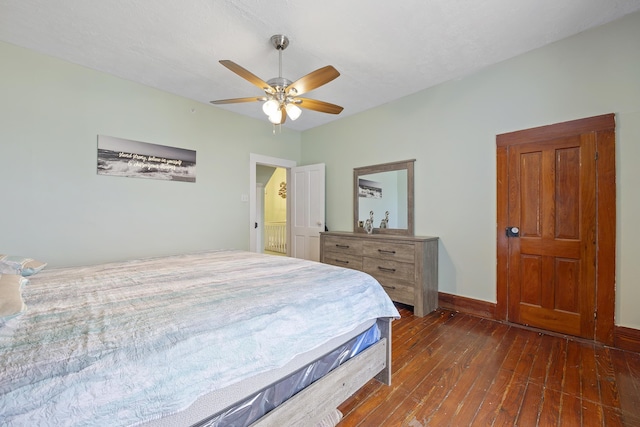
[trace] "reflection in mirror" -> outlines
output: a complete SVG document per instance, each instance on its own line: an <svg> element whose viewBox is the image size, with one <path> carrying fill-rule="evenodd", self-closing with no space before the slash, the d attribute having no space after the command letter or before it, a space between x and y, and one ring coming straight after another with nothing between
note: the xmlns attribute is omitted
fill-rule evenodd
<svg viewBox="0 0 640 427"><path fill-rule="evenodd" d="M408 227L407 221L408 217L407 208L407 170L400 170L398 171L391 171L359 176L359 185L358 192L359 198L358 219L364 223L369 217L371 211L374 212L374 228L382 228L405 229Z"/></svg>
<svg viewBox="0 0 640 427"><path fill-rule="evenodd" d="M414 160L408 160L356 168L354 170L354 232L369 232L385 234L413 235L413 195ZM369 225L372 212L374 221Z"/></svg>

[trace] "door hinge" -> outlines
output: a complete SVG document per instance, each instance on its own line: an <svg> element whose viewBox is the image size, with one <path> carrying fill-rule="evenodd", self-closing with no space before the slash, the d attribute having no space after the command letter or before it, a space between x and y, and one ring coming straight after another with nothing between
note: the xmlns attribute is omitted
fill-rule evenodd
<svg viewBox="0 0 640 427"><path fill-rule="evenodd" d="M596 150L595 155L595 160L597 161L599 158L599 154Z"/></svg>
<svg viewBox="0 0 640 427"><path fill-rule="evenodd" d="M594 319L597 319L597 312L594 311L594 315L593 313Z"/></svg>

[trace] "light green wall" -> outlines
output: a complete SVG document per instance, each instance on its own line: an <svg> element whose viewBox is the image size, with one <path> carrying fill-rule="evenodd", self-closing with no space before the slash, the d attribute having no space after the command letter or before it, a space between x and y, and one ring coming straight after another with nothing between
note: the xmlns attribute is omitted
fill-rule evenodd
<svg viewBox="0 0 640 427"><path fill-rule="evenodd" d="M286 129L274 137L268 122L254 120L0 42L0 180L2 187L0 251L40 258L54 266L80 264L214 248L248 248L248 203L240 201L240 195L249 193L249 153L296 160L301 164L326 163L327 225L332 230L351 230L352 174L353 167L416 158L416 234L440 236L440 289L444 292L495 302L496 179L495 134L613 112L617 121L617 198L618 218L616 324L640 329L640 287L637 283L640 272L640 227L635 223L640 216L640 167L640 80L640 12L610 24L504 62L463 79L449 82L400 100L300 134ZM195 184L96 175L96 136L100 134L197 150L197 180Z"/></svg>
<svg viewBox="0 0 640 427"><path fill-rule="evenodd" d="M326 163L327 189L327 223L330 230L352 230L352 188L352 168L360 166L415 158L415 226L417 235L440 236L439 282L441 291L492 302L496 302L496 134L614 112L617 125L617 273L616 324L640 329L640 261L640 228L637 223L640 216L640 166L640 12L620 20L501 63L462 79L449 82L382 106L303 133L302 138L302 164L321 162Z"/></svg>
<svg viewBox="0 0 640 427"><path fill-rule="evenodd" d="M220 248L249 249L249 203L241 201L241 194L249 194L249 152L297 161L300 157L300 132L284 130L274 137L270 124L189 100L7 44L0 43L0 181L2 185L0 252L33 257L48 261L53 266L84 264L143 256ZM97 134L197 150L197 183L174 182L96 175Z"/></svg>

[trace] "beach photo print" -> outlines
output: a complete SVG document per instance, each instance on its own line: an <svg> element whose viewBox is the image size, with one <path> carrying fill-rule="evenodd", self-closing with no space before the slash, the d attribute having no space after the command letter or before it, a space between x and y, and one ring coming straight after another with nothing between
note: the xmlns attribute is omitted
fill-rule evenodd
<svg viewBox="0 0 640 427"><path fill-rule="evenodd" d="M119 138L108 136L98 135L97 174L125 177L144 178L189 182L196 182L196 151Z"/></svg>
<svg viewBox="0 0 640 427"><path fill-rule="evenodd" d="M358 181L358 187L359 185L358 193L359 197L369 198L382 199L382 184L378 182L373 181L360 178Z"/></svg>

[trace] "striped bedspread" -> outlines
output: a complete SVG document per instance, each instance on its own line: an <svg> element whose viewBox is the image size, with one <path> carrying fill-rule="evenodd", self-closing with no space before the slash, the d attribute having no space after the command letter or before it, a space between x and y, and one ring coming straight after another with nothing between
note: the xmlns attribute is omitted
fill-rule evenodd
<svg viewBox="0 0 640 427"><path fill-rule="evenodd" d="M23 291L27 312L0 325L0 425L23 426L47 425L102 426L133 425L185 409L201 395L287 363L295 356L318 346L335 336L348 332L367 319L399 316L397 311L379 284L369 276L356 271L290 258L269 256L240 251L216 251L84 267L45 270L30 278Z"/></svg>

